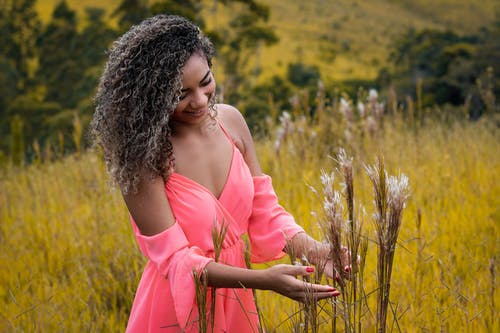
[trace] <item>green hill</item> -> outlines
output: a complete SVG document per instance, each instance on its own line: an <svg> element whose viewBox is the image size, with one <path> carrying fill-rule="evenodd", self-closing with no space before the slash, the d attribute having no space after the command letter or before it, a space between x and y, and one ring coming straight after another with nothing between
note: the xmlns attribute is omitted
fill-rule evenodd
<svg viewBox="0 0 500 333"><path fill-rule="evenodd" d="M305 2L301 0L260 0L271 8L271 16L269 23L279 35L280 41L277 45L260 51L250 66L255 66L255 60L262 68L262 80L275 73L284 74L288 63L298 61L319 66L323 77L327 81L349 79L371 79L375 77L379 68L385 65L391 40L411 27L417 28L450 29L460 33L472 33L491 23L500 7L497 0L470 1L466 0L376 0L364 1L342 0L312 0ZM121 2L117 0L68 0L69 5L82 13L84 8L88 6L106 7L108 14ZM220 4L217 12L207 10L205 15L208 24L212 26L225 24L224 15ZM42 0L37 5L43 19L48 21L53 6L60 0ZM213 7L215 1L205 1L208 7Z"/></svg>
<svg viewBox="0 0 500 333"><path fill-rule="evenodd" d="M286 1L276 1L269 0L265 1L271 8L272 15L271 24L275 27L281 39L279 45L263 52L263 56L271 65L300 59L307 63L319 63L323 75L338 79L361 78L373 78L386 60L391 40L412 26L418 28L450 29L462 33L471 33L494 20L494 1L487 0L474 2L453 0L441 1L420 0L416 1L377 0L363 1L340 0L332 1L320 0L308 1L307 4L300 0ZM279 69L287 66L278 66Z"/></svg>

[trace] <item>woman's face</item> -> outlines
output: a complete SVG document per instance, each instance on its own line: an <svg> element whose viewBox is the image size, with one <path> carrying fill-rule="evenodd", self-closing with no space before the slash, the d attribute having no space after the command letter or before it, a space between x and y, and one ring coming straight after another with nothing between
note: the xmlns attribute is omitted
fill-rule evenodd
<svg viewBox="0 0 500 333"><path fill-rule="evenodd" d="M205 57L199 53L195 52L188 60L182 69L182 87L180 101L175 109L171 119L175 122L189 124L197 124L206 119L209 114L209 100L214 93L216 85L210 68Z"/></svg>

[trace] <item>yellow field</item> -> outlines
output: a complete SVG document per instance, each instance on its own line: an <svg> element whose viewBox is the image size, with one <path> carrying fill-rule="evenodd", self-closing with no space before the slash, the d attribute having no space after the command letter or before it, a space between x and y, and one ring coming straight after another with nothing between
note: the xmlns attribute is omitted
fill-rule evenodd
<svg viewBox="0 0 500 333"><path fill-rule="evenodd" d="M429 121L424 128L401 120L399 116L384 119L383 128L372 136L359 130L348 143L345 139L342 119L336 114L326 113L319 125L295 122L295 129L282 144L280 157L274 151L274 139L266 138L256 142L263 169L272 176L282 203L311 234L321 237L311 211L319 211L322 202L309 190L308 184L319 188L319 169L331 170L335 166L327 154L342 145L354 156L356 202L366 208L365 221L367 235L373 240L371 218L373 197L368 180L362 169L363 162L372 163L379 152L383 153L389 173L396 174L400 171L409 177L412 190L409 204L405 211L395 258L391 297L401 332L491 332L500 330L498 311L500 300L498 285L500 209L500 137L498 118L486 117L477 122L459 121ZM2 171L0 181L0 332L116 332L123 331L144 262L135 243L125 207L117 190L110 190L101 158L89 151L81 157L70 156L61 161ZM259 302L268 331L289 332L296 318L287 319L297 309L296 305L271 292L259 292ZM375 245L370 241L366 271L366 292L375 289ZM362 318L366 331L374 331L374 308ZM421 227L417 228L417 210L421 211ZM389 313L389 327L396 324ZM320 327L325 332L330 331L327 323ZM370 295L368 301L372 307L374 296Z"/></svg>
<svg viewBox="0 0 500 333"><path fill-rule="evenodd" d="M402 332L491 332L500 330L498 315L498 266L500 250L499 232L500 228L500 158L498 121L483 119L480 123L461 122L453 123L450 128L440 122L432 122L415 132L410 124L397 121L387 121L377 138L365 137L348 145L358 167L354 183L358 203L366 208L365 221L369 239L374 239L371 215L374 210L372 189L362 163L373 164L379 152L384 157L389 174L405 173L409 178L411 187L411 198L405 211L394 266L391 297ZM273 170L277 190L284 204L311 233L318 230L310 211L321 212L320 203L306 185L321 189L318 171L322 169L329 171L336 167L335 163L317 150L318 144L309 144L301 134L296 134L281 161L274 156L269 143L260 143L261 162L266 170ZM275 318L284 318L284 323L278 331L291 331L290 324L294 321L286 319L297 307L269 292L260 292L260 303L267 317L272 318L268 328L276 328ZM366 273L366 289L368 293L376 289L376 247L372 240L369 245ZM375 315L374 294L369 299L372 313L366 313L363 322L366 332L374 331ZM421 227L417 227L418 210L421 214ZM329 322L322 325L324 333L329 331ZM390 318L394 330L398 331L395 322ZM316 131L322 133L323 127Z"/></svg>
<svg viewBox="0 0 500 333"><path fill-rule="evenodd" d="M307 231L321 239L314 212L320 212L322 200L312 193L309 186L320 187L320 170L334 170L336 164L328 157L342 147L354 156L356 197L358 208L364 207L365 234L373 241L372 208L373 193L369 181L363 170L364 163L373 163L379 154L383 156L390 174L404 173L410 178L411 198L405 211L395 259L391 293L393 312L389 314L389 328L406 332L500 332L498 279L500 260L500 118L490 115L476 122L448 119L444 115L426 118L425 126L406 120L399 114L386 118L372 134L365 130L366 123L356 122L346 136L348 125L335 106L334 112L326 108L318 119L301 119L300 107L293 112L294 129L281 144L280 155L275 150L277 124L270 125L270 136L258 139L256 145L263 170L271 175L281 202ZM16 168L0 165L0 332L120 332L124 330L137 284L145 262L136 245L128 219L127 211L118 190L111 189L101 157L89 150L80 156L73 155L54 162L39 162L27 167ZM468 33L493 20L496 0L476 2L451 0L308 1L306 6L302 0L281 1L265 0L272 10L270 22L280 37L280 43L260 53L259 62L263 68L263 79L273 74L284 74L288 63L298 61L319 66L324 80L371 79L384 64L390 40L411 25L417 28L454 29L460 33ZM290 332L297 323L297 305L271 292L258 291L258 300L268 332ZM370 240L368 251L365 289L369 293L376 289L376 245ZM81 15L85 6L105 6L109 15L120 1L68 0L69 5ZM373 332L375 325L375 294L368 296L370 311L363 316L364 331ZM38 0L37 8L44 22L48 21L56 0ZM319 50L327 45L336 47L336 59L326 61ZM322 332L329 332L331 320L323 314ZM223 18L219 22L207 13L207 25L223 24Z"/></svg>

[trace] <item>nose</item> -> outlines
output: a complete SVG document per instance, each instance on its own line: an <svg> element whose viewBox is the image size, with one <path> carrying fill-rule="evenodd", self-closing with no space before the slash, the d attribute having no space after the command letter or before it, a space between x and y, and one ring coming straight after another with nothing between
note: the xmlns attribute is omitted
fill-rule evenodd
<svg viewBox="0 0 500 333"><path fill-rule="evenodd" d="M205 106L208 104L208 100L209 98L203 89L198 89L191 100L190 103L191 108L195 109L204 107Z"/></svg>

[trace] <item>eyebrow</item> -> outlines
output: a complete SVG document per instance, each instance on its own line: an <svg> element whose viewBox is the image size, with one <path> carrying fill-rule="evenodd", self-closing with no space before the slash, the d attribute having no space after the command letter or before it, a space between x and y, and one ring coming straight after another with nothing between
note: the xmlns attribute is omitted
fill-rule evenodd
<svg viewBox="0 0 500 333"><path fill-rule="evenodd" d="M209 69L202 79L203 80L198 81L201 82L199 83L204 82L211 72L211 70ZM189 88L184 88L186 89L181 89L181 92L185 92L191 89Z"/></svg>

